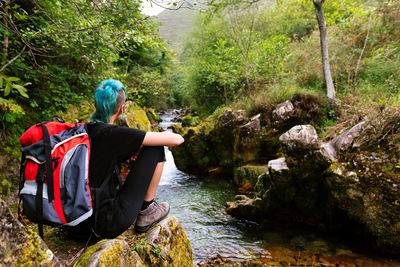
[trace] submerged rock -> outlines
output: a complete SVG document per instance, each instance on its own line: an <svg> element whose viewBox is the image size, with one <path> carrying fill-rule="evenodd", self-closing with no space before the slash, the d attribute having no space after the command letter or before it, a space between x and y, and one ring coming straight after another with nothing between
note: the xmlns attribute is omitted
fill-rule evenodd
<svg viewBox="0 0 400 267"><path fill-rule="evenodd" d="M226 205L226 211L230 214L236 217L243 218L248 218L255 219L260 218L264 215L259 211L263 211L261 209L261 199L259 198L250 198L244 195L236 195L233 202L227 202Z"/></svg>
<svg viewBox="0 0 400 267"><path fill-rule="evenodd" d="M44 266L61 266L61 264L50 249L46 245L43 241L33 230L29 229L25 231L21 223L15 219L4 201L0 199L0 266L33 266L37 265Z"/></svg>

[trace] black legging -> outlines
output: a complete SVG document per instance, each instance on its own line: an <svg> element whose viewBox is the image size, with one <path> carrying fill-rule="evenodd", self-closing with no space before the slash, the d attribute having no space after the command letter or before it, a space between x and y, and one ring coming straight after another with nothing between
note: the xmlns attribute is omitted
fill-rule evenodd
<svg viewBox="0 0 400 267"><path fill-rule="evenodd" d="M86 233L88 232L88 228L95 224L95 233L102 238L114 238L124 232L132 225L140 210L146 193L153 176L156 166L160 162L166 161L165 160L164 146L144 146L141 150L137 158L132 164L128 175L118 194L115 198L106 200L107 201L100 200L102 206L107 206L106 210L103 207L97 216L97 220L95 223L95 214L89 219L73 230L73 234Z"/></svg>

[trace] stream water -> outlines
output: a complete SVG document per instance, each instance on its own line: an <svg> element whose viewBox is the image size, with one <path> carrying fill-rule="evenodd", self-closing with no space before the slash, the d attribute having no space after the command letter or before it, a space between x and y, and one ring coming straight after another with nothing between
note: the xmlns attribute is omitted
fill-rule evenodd
<svg viewBox="0 0 400 267"><path fill-rule="evenodd" d="M199 262L220 256L235 261L259 258L269 261L277 260L285 266L295 266L301 262L302 266L312 266L316 264L320 266L400 266L400 262L368 256L353 252L352 249L331 238L323 237L309 230L292 229L272 230L268 231L251 222L238 220L225 213L225 202L233 200L236 190L231 180L218 177L198 177L181 172L176 168L171 151L165 147L167 161L164 168L163 175L155 198L159 201L166 201L171 205L170 215L174 216L181 222L192 245L194 261ZM161 115L162 121L159 126L166 130L178 115L177 110L170 110Z"/></svg>

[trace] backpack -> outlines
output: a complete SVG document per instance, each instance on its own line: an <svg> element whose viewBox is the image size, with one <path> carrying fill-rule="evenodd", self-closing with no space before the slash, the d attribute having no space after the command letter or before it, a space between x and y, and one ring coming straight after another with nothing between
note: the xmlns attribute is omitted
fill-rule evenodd
<svg viewBox="0 0 400 267"><path fill-rule="evenodd" d="M75 226L89 218L93 213L91 192L89 186L89 168L90 142L85 123L67 123L54 121L38 123L27 129L20 139L22 155L20 173L20 180L19 197L22 202L22 211L30 220L38 223L39 235L43 238L43 224Z"/></svg>

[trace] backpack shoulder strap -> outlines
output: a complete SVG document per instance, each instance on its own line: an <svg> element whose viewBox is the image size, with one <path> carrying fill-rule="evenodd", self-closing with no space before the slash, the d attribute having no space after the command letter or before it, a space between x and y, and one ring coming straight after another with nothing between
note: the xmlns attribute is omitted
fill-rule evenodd
<svg viewBox="0 0 400 267"><path fill-rule="evenodd" d="M51 151L50 136L47 128L45 125L45 123L41 123L41 126L43 130L44 150L45 154L46 168L47 185L48 193L48 201L50 202L55 199L54 198L53 174L53 168L52 164Z"/></svg>

